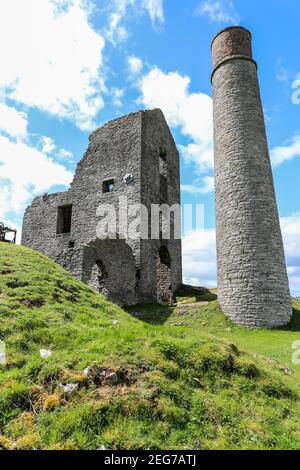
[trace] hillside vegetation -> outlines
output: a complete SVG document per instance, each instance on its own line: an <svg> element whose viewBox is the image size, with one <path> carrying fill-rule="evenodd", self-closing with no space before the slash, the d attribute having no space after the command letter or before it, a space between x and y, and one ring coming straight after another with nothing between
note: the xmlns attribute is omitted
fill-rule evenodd
<svg viewBox="0 0 300 470"><path fill-rule="evenodd" d="M137 306L126 311L112 304L75 279L46 257L23 247L0 243L0 339L5 341L7 364L0 366L0 449L97 449L102 447L115 449L300 449L300 366L292 366L292 342L300 339L300 305L296 301L293 321L288 328L276 331L250 330L234 326L221 312L214 294L200 295L198 291L178 293L178 306ZM40 349L52 352L49 357L41 358Z"/></svg>

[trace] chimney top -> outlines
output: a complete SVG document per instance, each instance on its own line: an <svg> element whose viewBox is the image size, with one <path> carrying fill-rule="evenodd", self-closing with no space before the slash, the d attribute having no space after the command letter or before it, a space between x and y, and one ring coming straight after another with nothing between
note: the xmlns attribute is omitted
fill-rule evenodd
<svg viewBox="0 0 300 470"><path fill-rule="evenodd" d="M252 36L250 31L241 26L233 26L221 30L214 38L212 42L213 70L215 71L218 66L228 59L237 58L253 60L252 51Z"/></svg>

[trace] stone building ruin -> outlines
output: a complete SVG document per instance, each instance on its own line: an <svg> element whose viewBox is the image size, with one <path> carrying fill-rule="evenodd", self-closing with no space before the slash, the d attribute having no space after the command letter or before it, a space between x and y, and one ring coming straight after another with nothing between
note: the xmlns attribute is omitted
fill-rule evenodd
<svg viewBox="0 0 300 470"><path fill-rule="evenodd" d="M21 243L44 253L67 269L74 275L117 303L127 304L170 301L175 290L182 286L181 239L113 239L101 240L95 236L97 206L105 201L117 206L119 196L126 195L131 204L142 203L149 209L152 204L166 203L170 206L180 203L179 157L174 141L161 110L143 111L114 120L95 131L91 136L88 150L78 165L70 191L35 198L31 206L26 209ZM214 116L214 141L218 286L218 296L222 310L236 323L250 327L277 327L288 323L292 314L291 301L281 233L257 73L257 65L252 56L251 33L243 27L233 26L219 32L212 41L213 69L212 77Z"/></svg>
<svg viewBox="0 0 300 470"><path fill-rule="evenodd" d="M110 300L121 305L128 305L140 303L168 302L173 299L174 291L181 287L182 277L181 254L181 240L171 235L170 239L159 238L155 239L121 239L117 233L116 238L98 239L96 231L98 221L97 208L102 204L112 204L116 209L119 204L119 198L126 196L128 205L143 204L150 212L151 204L180 204L179 155L171 133L161 111L157 109L149 111L141 111L113 120L95 131L90 137L89 147L82 160L78 163L73 182L68 191L36 197L26 211L23 223L22 244L42 252L61 265L76 277L107 296Z"/></svg>

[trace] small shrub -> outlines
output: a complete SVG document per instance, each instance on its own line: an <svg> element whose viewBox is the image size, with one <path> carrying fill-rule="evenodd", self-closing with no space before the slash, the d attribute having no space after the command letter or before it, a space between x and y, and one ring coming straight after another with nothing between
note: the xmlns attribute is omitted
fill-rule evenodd
<svg viewBox="0 0 300 470"><path fill-rule="evenodd" d="M37 449L39 438L36 434L27 434L17 440L14 446L14 449L19 450L33 450Z"/></svg>
<svg viewBox="0 0 300 470"><path fill-rule="evenodd" d="M273 398L278 399L284 398L285 399L297 399L298 397L297 393L289 387L278 380L279 379L276 380L272 378L266 378L261 382L260 387L261 391L266 395Z"/></svg>
<svg viewBox="0 0 300 470"><path fill-rule="evenodd" d="M239 375L252 379L259 377L260 373L259 369L258 368L254 363L245 359L239 359L236 363L234 367L235 372Z"/></svg>
<svg viewBox="0 0 300 470"><path fill-rule="evenodd" d="M61 405L61 401L59 396L57 395L50 395L46 397L43 407L44 411L52 411L57 408Z"/></svg>
<svg viewBox="0 0 300 470"><path fill-rule="evenodd" d="M2 435L0 435L0 450L10 450L12 447L12 442L4 436Z"/></svg>

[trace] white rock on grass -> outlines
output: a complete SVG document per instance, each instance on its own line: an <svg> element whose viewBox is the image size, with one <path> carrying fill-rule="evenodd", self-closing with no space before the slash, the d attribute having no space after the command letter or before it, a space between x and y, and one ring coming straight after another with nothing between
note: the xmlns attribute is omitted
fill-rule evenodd
<svg viewBox="0 0 300 470"><path fill-rule="evenodd" d="M86 367L83 371L83 375L86 377L90 377L92 371L92 367L94 366L90 366Z"/></svg>
<svg viewBox="0 0 300 470"><path fill-rule="evenodd" d="M52 352L50 350L40 349L40 356L42 359L46 359L50 357L52 354Z"/></svg>
<svg viewBox="0 0 300 470"><path fill-rule="evenodd" d="M106 377L106 380L112 384L114 384L118 381L118 377L116 373L115 372L111 372L111 373L106 374L105 379Z"/></svg>
<svg viewBox="0 0 300 470"><path fill-rule="evenodd" d="M73 392L78 389L78 383L71 383L64 385L60 385L64 392L64 393L68 393L69 394Z"/></svg>
<svg viewBox="0 0 300 470"><path fill-rule="evenodd" d="M0 365L6 365L6 354L5 352L1 352L0 355Z"/></svg>
<svg viewBox="0 0 300 470"><path fill-rule="evenodd" d="M95 364L91 364L91 365L86 367L83 371L83 375L86 377L92 377L96 376L99 372L99 369L97 365Z"/></svg>

